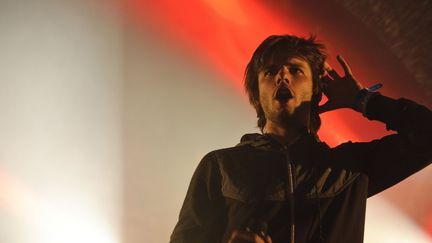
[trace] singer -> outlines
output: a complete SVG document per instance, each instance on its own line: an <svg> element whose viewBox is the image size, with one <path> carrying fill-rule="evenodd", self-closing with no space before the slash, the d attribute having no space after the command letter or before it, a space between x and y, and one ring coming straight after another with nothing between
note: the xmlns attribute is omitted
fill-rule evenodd
<svg viewBox="0 0 432 243"><path fill-rule="evenodd" d="M392 99L376 91L381 85L364 88L361 82L355 78L347 62L339 55L337 60L345 72L342 76L326 63L325 47L313 37L304 38L288 35L273 35L264 40L254 52L245 72L245 86L250 102L257 112L259 133L244 135L237 146L210 152L202 159L193 176L177 223L171 236L171 243L211 243L215 242L296 243L314 242L321 243L363 243L366 203L367 198L396 184L430 164L432 160L432 113L428 108L406 99ZM347 142L331 148L316 136L321 124L319 114L341 108L351 108L370 120L375 120L385 123L388 128L398 133L369 142ZM329 99L325 104L318 106L323 94Z"/></svg>

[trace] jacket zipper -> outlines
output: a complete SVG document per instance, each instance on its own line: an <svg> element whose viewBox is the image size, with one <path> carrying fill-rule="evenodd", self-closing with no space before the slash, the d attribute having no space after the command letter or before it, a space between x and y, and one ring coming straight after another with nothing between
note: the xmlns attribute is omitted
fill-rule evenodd
<svg viewBox="0 0 432 243"><path fill-rule="evenodd" d="M289 195L290 215L290 243L295 243L295 210L294 189L294 182L293 165L290 158L288 148L284 146L284 153L285 153L288 172L288 189Z"/></svg>

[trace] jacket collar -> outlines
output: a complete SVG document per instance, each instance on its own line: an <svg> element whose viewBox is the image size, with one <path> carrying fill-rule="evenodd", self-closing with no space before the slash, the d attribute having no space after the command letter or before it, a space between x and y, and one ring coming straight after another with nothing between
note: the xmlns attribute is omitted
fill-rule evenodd
<svg viewBox="0 0 432 243"><path fill-rule="evenodd" d="M236 146L250 146L256 149L272 152L280 152L289 153L290 158L297 163L308 164L313 165L318 164L322 164L330 159L330 147L325 143L320 141L316 135L309 133L305 130L297 141L287 148L273 137L267 134L251 133L253 134L246 134L241 138L241 142Z"/></svg>
<svg viewBox="0 0 432 243"><path fill-rule="evenodd" d="M246 134L242 136L240 142L237 146L248 145L255 147L260 148L270 147L277 150L285 149L285 146L272 136L268 134L250 133L252 134ZM315 143L321 143L317 135L309 133L305 128L301 132L300 138L296 140L293 144L288 147L291 148L301 147L311 145Z"/></svg>
<svg viewBox="0 0 432 243"><path fill-rule="evenodd" d="M303 161L315 161L319 158L323 159L327 154L329 147L325 142L320 141L317 135L309 133L306 129L302 131L300 138L287 148L277 140L273 137L267 134L262 134L256 133L250 134L246 134L242 136L241 141L237 146L243 146L248 145L253 147L257 149L268 151L286 151L290 153L295 159L300 159Z"/></svg>

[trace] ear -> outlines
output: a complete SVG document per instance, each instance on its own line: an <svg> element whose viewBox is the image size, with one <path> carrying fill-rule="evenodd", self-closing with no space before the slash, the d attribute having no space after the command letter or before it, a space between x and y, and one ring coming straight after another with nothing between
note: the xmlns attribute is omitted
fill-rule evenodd
<svg viewBox="0 0 432 243"><path fill-rule="evenodd" d="M317 90L318 88L317 92L322 92L326 83L326 81L325 79L329 77L328 69L329 70L331 70L331 66L326 62L324 62L323 68L321 70L319 76L318 74Z"/></svg>

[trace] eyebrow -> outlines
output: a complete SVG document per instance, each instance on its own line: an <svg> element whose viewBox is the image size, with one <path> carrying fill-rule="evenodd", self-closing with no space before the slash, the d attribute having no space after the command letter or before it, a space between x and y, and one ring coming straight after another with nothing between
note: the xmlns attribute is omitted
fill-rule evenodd
<svg viewBox="0 0 432 243"><path fill-rule="evenodd" d="M299 67L306 68L307 63L305 62L307 61L301 61L294 59L295 60L291 60L285 63L286 64L293 66Z"/></svg>
<svg viewBox="0 0 432 243"><path fill-rule="evenodd" d="M303 63L296 61L288 61L290 62L286 62L282 64L279 64L273 63L269 65L265 65L260 69L262 70L266 70L270 68L273 68L278 66L285 65L296 67L302 68L305 69L306 67L307 66Z"/></svg>

